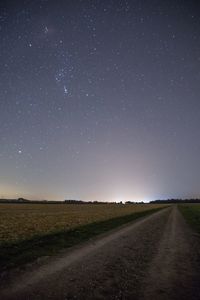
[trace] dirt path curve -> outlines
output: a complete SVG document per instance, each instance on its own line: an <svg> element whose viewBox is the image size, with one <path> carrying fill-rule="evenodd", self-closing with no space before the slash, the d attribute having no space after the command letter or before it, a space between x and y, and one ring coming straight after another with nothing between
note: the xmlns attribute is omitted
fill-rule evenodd
<svg viewBox="0 0 200 300"><path fill-rule="evenodd" d="M167 299L171 300L176 299L180 300L189 299L200 299L200 295L198 285L198 275L200 274L198 268L198 246L199 240L189 229L176 207L160 211L127 226L77 247L64 253L56 258L50 258L46 262L23 274L18 274L17 279L15 278L8 283L6 287L0 289L0 299L40 300L51 299L93 299L91 300L100 299L153 299Z"/></svg>

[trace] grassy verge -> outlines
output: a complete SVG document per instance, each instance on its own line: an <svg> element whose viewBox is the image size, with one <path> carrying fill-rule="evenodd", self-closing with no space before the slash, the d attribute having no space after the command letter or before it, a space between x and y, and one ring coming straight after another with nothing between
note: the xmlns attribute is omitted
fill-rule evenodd
<svg viewBox="0 0 200 300"><path fill-rule="evenodd" d="M178 205L178 207L184 217L188 223L193 229L199 233L200 233L200 205L198 204L189 204L191 205L185 204L180 204L182 205Z"/></svg>
<svg viewBox="0 0 200 300"><path fill-rule="evenodd" d="M62 231L55 233L42 236L37 236L29 240L20 241L15 243L8 243L0 246L0 267L1 271L6 270L32 262L39 257L53 255L57 253L61 249L67 248L75 245L85 241L93 237L106 232L117 227L153 213L159 210L165 208L163 207L139 212L99 222L89 224L78 227L72 230L66 231Z"/></svg>

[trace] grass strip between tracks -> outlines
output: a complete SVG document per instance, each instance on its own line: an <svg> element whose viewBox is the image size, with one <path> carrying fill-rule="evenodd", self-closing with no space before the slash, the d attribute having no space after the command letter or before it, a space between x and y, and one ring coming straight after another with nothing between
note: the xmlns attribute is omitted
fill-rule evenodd
<svg viewBox="0 0 200 300"><path fill-rule="evenodd" d="M184 217L188 223L196 232L200 233L200 204L180 204L182 205L178 205L178 207Z"/></svg>
<svg viewBox="0 0 200 300"><path fill-rule="evenodd" d="M118 227L122 225L133 221L141 217L147 216L164 208L164 205L162 208L158 208L139 212L119 217L114 218L99 222L83 225L72 230L56 232L41 236L36 236L28 240L25 240L14 243L8 243L0 246L0 266L1 272L4 271L33 262L35 260L40 257L44 256L48 256L56 254L59 250L73 246L88 240L93 237Z"/></svg>

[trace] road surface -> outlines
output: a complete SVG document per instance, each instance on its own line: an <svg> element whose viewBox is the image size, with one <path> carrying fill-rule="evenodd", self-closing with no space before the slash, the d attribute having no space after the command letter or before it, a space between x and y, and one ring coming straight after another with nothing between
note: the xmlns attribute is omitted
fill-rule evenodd
<svg viewBox="0 0 200 300"><path fill-rule="evenodd" d="M111 232L98 238L93 239L85 244L66 251L56 257L49 258L35 266L32 266L24 272L16 272L9 281L1 283L0 295L0 299L40 300L51 299L82 299L86 300L105 299L138 299L145 300L149 299L154 300L160 299L179 300L186 300L200 299L200 294L199 279L200 271L199 236L193 233L187 225L177 208L173 207L162 210L119 229Z"/></svg>

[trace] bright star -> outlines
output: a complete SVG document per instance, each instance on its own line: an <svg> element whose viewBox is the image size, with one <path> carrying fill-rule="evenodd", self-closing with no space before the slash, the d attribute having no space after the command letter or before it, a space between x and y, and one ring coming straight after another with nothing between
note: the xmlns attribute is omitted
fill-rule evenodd
<svg viewBox="0 0 200 300"><path fill-rule="evenodd" d="M67 94L68 94L68 90L66 86L64 84L64 93Z"/></svg>
<svg viewBox="0 0 200 300"><path fill-rule="evenodd" d="M48 27L46 25L45 27L44 32L46 35L49 31Z"/></svg>

